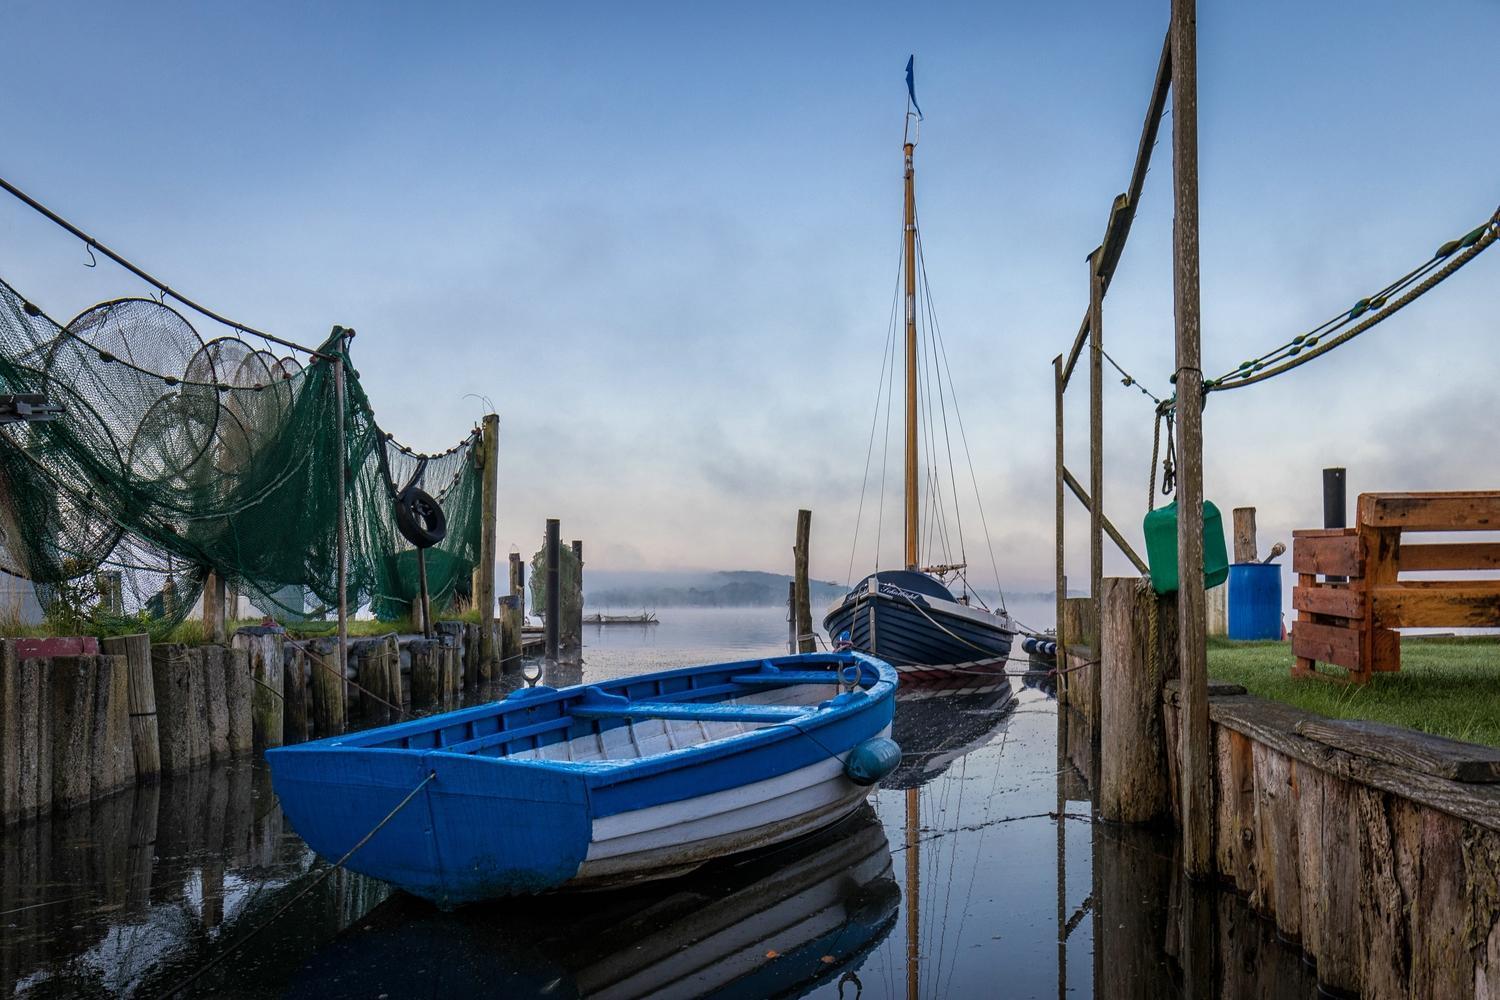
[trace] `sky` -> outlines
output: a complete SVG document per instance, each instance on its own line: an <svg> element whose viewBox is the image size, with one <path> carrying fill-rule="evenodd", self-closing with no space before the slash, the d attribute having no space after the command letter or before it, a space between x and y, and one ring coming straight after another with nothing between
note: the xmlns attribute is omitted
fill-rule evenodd
<svg viewBox="0 0 1500 1000"><path fill-rule="evenodd" d="M534 552L552 515L596 571L737 568L790 572L796 509L813 510L812 574L858 580L874 563L867 496L859 552L851 551L900 239L904 64L913 53L924 120L915 161L925 257L1000 577L1008 590L1050 589L1053 571L1053 357L1067 348L1087 305L1086 255L1100 242L1112 198L1126 186L1167 22L1168 3L952 4L62 4L4 0L7 54L0 67L6 122L0 174L190 296L240 321L309 344L338 324L357 329L353 358L383 426L414 448L439 452L463 437L492 402L501 419L499 549ZM1500 201L1496 0L1459 0L1420 7L1377 0L1362 4L1202 4L1198 19L1203 355L1212 375L1340 312L1489 217ZM1420 303L1328 357L1256 388L1212 396L1205 412L1205 494L1222 508L1257 506L1263 551L1298 527L1321 526L1321 467L1346 465L1350 490L1495 488L1500 439L1494 414L1499 256L1485 255ZM1170 119L1167 115L1130 241L1104 307L1105 349L1159 396L1172 369ZM108 262L89 270L82 245L8 197L0 201L0 276L56 317L145 287ZM1113 380L1106 383L1106 511L1139 546L1151 450L1151 401ZM1080 377L1067 395L1068 464L1087 480L1087 390ZM1068 574L1087 579L1086 513L1069 501ZM976 583L992 577L971 498L963 517ZM884 566L898 562L900 527L885 519ZM1112 550L1105 571L1129 571Z"/></svg>

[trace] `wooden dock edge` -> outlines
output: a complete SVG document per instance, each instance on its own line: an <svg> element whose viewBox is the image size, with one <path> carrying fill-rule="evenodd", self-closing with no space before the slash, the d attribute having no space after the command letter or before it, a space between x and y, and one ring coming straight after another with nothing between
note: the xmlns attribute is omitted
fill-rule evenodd
<svg viewBox="0 0 1500 1000"><path fill-rule="evenodd" d="M1500 995L1500 784L1457 781L1431 773L1432 767L1407 766L1324 742L1337 724L1316 714L1247 694L1223 691L1210 694L1214 868L1219 880L1247 897L1250 905L1316 961L1320 983L1335 989L1370 996L1488 997ZM1179 708L1175 684L1163 696L1167 745L1175 745ZM1173 819L1180 825L1181 807L1174 784Z"/></svg>

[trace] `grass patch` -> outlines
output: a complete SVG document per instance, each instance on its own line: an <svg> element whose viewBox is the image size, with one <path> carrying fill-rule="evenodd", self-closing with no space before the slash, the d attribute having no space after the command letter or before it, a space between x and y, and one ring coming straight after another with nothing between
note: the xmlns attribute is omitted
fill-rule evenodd
<svg viewBox="0 0 1500 1000"><path fill-rule="evenodd" d="M1500 746L1500 642L1490 637L1428 639L1414 636L1401 641L1402 670L1392 674L1378 674L1365 686L1332 683L1314 678L1294 679L1290 673L1294 659L1289 642L1236 642L1223 639L1208 640L1208 668L1211 679L1242 684L1249 692L1335 718L1366 720L1398 725L1464 741Z"/></svg>

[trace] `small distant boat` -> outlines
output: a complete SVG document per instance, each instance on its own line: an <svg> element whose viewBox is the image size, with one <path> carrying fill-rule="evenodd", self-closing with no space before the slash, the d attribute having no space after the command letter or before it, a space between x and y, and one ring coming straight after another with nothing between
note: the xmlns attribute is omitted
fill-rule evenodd
<svg viewBox="0 0 1500 1000"><path fill-rule="evenodd" d="M587 615L582 618L583 624L602 625L621 625L625 624L642 625L659 624L658 620L654 612L644 612L636 615L613 615L598 613Z"/></svg>
<svg viewBox="0 0 1500 1000"><path fill-rule="evenodd" d="M689 668L558 689L543 686L521 689L500 702L266 752L275 791L296 832L324 858L338 859L368 836L345 865L444 906L568 887L602 888L676 876L718 857L781 843L835 822L859 807L877 781L899 765L900 751L889 738L898 678L889 664L858 653L808 654ZM389 814L420 786L408 806Z"/></svg>

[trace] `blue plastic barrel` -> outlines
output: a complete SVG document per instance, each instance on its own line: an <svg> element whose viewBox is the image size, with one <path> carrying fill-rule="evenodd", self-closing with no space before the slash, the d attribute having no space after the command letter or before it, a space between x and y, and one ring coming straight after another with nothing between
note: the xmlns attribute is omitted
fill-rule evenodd
<svg viewBox="0 0 1500 1000"><path fill-rule="evenodd" d="M1228 637L1237 640L1281 639L1281 568L1280 564L1238 563L1230 566L1228 576Z"/></svg>

